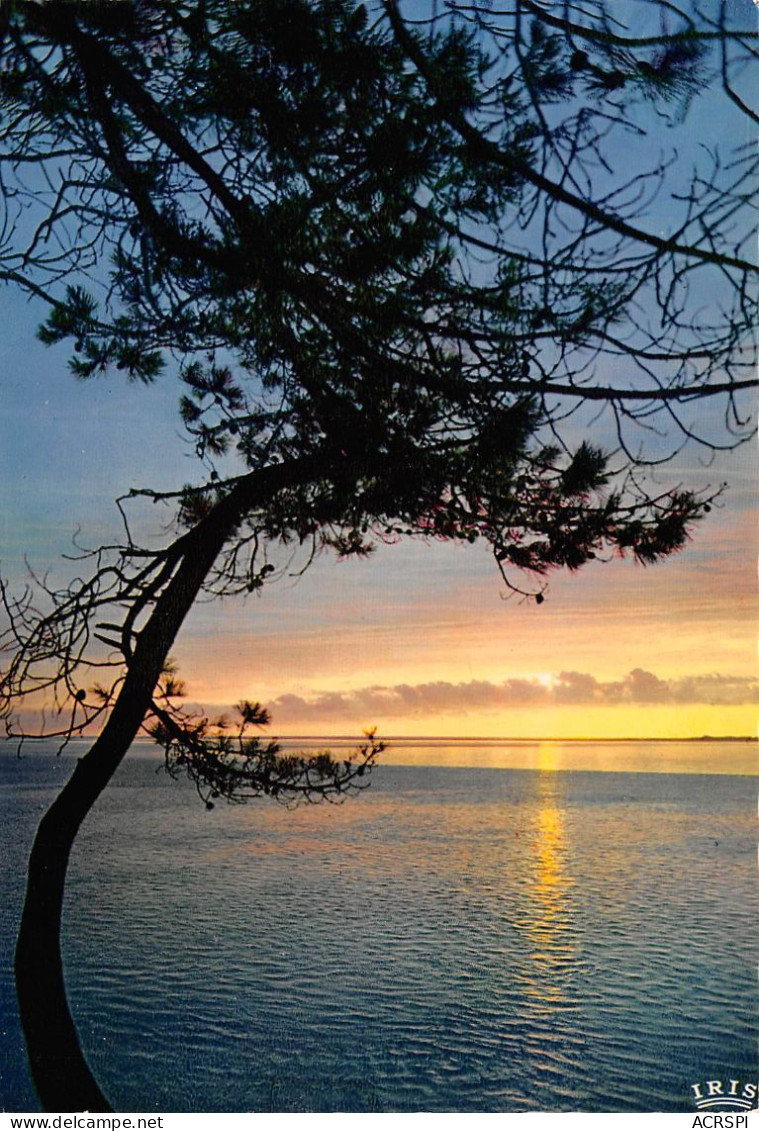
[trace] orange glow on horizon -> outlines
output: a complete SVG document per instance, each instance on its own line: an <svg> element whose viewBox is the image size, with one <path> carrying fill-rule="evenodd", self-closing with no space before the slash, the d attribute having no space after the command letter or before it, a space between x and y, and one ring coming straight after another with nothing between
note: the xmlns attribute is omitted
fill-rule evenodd
<svg viewBox="0 0 759 1131"><path fill-rule="evenodd" d="M757 711L753 705L715 706L703 704L666 705L644 704L617 706L539 706L510 708L507 712L450 713L381 717L346 717L325 719L316 716L306 721L291 721L272 712L271 732L309 736L362 734L368 727L376 727L379 734L423 738L467 738L505 740L638 740L655 739L678 740L712 738L754 738L757 733ZM215 705L207 705L211 713L217 710Z"/></svg>

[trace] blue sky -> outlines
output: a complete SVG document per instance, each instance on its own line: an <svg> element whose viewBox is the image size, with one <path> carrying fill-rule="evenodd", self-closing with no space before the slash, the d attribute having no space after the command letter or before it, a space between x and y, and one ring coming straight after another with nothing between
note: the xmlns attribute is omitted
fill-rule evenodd
<svg viewBox="0 0 759 1131"><path fill-rule="evenodd" d="M732 483L722 505L710 515L685 553L649 570L627 561L596 564L573 576L555 575L545 604L506 600L494 564L484 548L420 543L381 547L373 560L338 562L325 554L300 579L285 576L253 598L200 605L191 616L174 651L193 697L212 710L246 696L272 704L280 731L345 733L376 723L393 733L580 734L617 727L616 733L673 733L675 729L731 733L752 729L756 684L740 681L755 674L754 559L755 534L752 502L757 476L757 454L753 443L703 466L703 453L687 452L655 474L660 482ZM192 475L193 465L177 421L178 384L169 377L150 387L128 386L114 374L82 385L67 374L65 348L46 349L34 339L36 311L5 293L11 328L1 344L5 387L1 477L2 525L0 532L4 575L21 581L25 553L34 567L64 581L72 565L60 561L78 527L83 545L119 537L120 521L112 500L134 486L176 487ZM636 702L629 691L606 703L602 694L574 702L563 673L578 673L600 686L615 683L629 686L632 671L646 671L670 689L653 702ZM169 514L150 507L149 516L158 530ZM704 677L717 675L726 690L721 698L714 688ZM682 698L683 680L688 680L695 703ZM547 689L539 703L528 687ZM526 681L521 706L516 681Z"/></svg>
<svg viewBox="0 0 759 1131"><path fill-rule="evenodd" d="M282 731L343 733L374 724L396 733L563 735L753 733L756 721L755 510L758 453L753 443L707 462L703 451L691 447L655 474L658 482L703 486L728 480L730 489L684 553L648 571L626 560L594 565L573 576L555 576L544 605L506 600L494 565L484 548L415 543L381 548L370 561L337 562L324 555L301 579L283 576L254 599L199 605L174 649L192 696L213 710L244 696L273 703L276 726ZM83 545L118 539L122 530L113 499L135 486L174 489L194 477L193 455L182 436L176 408L181 389L170 371L152 387L129 385L117 374L79 384L67 371L67 346L46 349L33 336L43 310L6 287L2 293L3 420L0 435L0 569L14 584L23 583L25 554L34 568L64 582L72 567L61 560L78 528ZM694 120L689 143L714 140L723 121L712 106ZM723 410L715 402L694 402L693 417L698 424ZM144 514L158 534L169 513L149 506ZM566 689L591 688L583 697Z"/></svg>

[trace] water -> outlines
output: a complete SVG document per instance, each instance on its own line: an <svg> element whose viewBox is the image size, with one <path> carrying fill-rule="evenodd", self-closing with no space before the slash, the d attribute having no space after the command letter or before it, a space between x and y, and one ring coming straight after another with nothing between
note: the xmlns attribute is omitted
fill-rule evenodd
<svg viewBox="0 0 759 1131"><path fill-rule="evenodd" d="M756 779L726 774L632 773L385 765L376 770L370 791L344 805L284 810L269 802L205 812L191 787L156 773L157 762L132 753L81 834L73 859L65 920L65 960L71 1004L89 1060L117 1111L692 1111L691 1084L707 1079L757 1077ZM0 1105L6 1110L35 1110L15 1015L9 960L22 891L24 862L36 819L72 766L35 753L20 763L8 754L0 760L4 878L2 922Z"/></svg>

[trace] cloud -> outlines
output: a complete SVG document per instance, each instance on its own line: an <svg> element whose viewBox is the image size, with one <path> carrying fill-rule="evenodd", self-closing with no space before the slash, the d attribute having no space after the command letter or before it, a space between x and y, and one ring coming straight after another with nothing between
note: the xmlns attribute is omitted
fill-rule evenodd
<svg viewBox="0 0 759 1131"><path fill-rule="evenodd" d="M527 678L511 678L500 683L478 680L458 683L439 681L418 684L374 685L346 692L325 692L304 696L286 694L269 703L272 713L278 722L375 717L427 716L443 713L495 711L524 706L691 704L730 706L759 703L759 680L749 677L708 673L664 680L651 672L637 667L621 680L604 682L587 673L562 671L550 681Z"/></svg>

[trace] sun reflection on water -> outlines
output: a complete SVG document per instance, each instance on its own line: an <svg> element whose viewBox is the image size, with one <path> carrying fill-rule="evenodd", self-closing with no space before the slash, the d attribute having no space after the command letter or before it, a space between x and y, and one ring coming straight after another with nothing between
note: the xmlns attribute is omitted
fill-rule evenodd
<svg viewBox="0 0 759 1131"><path fill-rule="evenodd" d="M536 1011L548 1014L569 1003L571 986L579 954L579 946L573 922L572 890L574 885L569 868L570 848L565 827L565 817L557 787L557 776L552 772L556 767L556 751L552 743L542 744L538 755L537 802L531 833L534 851L524 890L524 899L516 926L528 945L529 949L522 979L528 999Z"/></svg>

